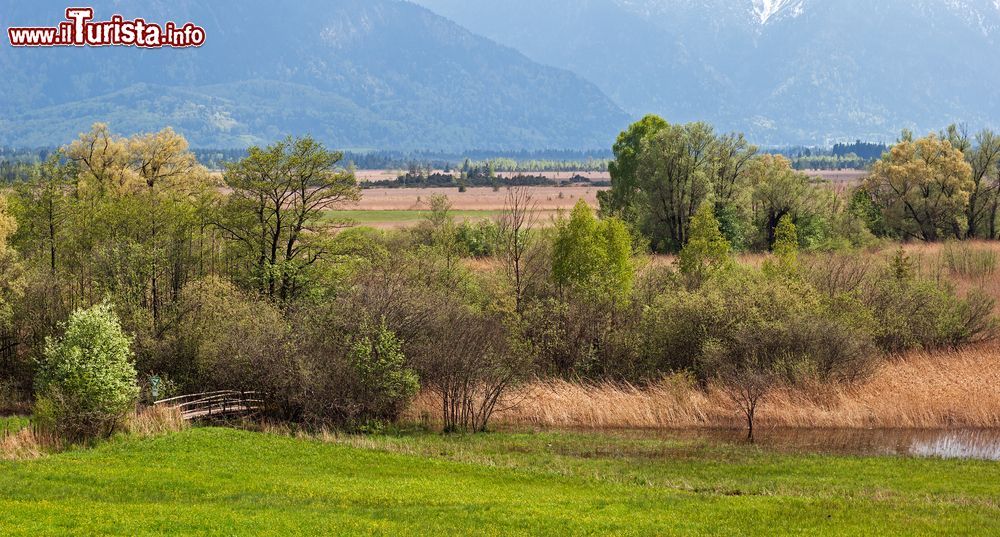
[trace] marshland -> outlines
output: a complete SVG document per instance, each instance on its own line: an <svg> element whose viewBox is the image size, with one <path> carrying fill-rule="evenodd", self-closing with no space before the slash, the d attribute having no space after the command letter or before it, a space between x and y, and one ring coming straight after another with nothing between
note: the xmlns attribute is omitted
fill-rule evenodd
<svg viewBox="0 0 1000 537"><path fill-rule="evenodd" d="M1000 140L988 131L971 137L954 128L921 137L906 133L866 170L830 180L797 170L792 161L702 123L672 124L650 115L622 132L608 164L610 184L527 185L498 174L491 188L456 184L364 189L343 154L305 136L251 149L216 172L204 167L182 136L170 130L126 137L99 123L4 186L0 203L0 413L0 527L5 534L189 534L367 532L695 534L774 533L980 534L999 531L1000 345L997 336L1000 242ZM177 401L198 401L199 413Z"/></svg>

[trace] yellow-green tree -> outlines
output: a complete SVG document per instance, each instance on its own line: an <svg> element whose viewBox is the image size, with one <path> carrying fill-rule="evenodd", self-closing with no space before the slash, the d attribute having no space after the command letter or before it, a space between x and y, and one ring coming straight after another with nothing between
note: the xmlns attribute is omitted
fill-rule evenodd
<svg viewBox="0 0 1000 537"><path fill-rule="evenodd" d="M632 261L631 238L625 225L617 218L598 220L590 206L582 198L574 207L568 219L564 217L557 221L556 234L553 255L553 276L560 288L569 288L591 294L596 297L609 298L616 303L625 300L631 291L634 277L634 268Z"/></svg>
<svg viewBox="0 0 1000 537"><path fill-rule="evenodd" d="M887 228L903 239L935 241L948 236L962 239L967 228L966 210L973 187L972 169L961 152L948 141L932 135L915 140L905 132L903 138L874 165L864 187L872 196L882 211Z"/></svg>
<svg viewBox="0 0 1000 537"><path fill-rule="evenodd" d="M680 271L687 279L689 286L697 287L709 277L725 269L731 265L731 246L720 231L719 223L714 214L713 205L709 202L704 202L691 220L690 227L688 232L689 240L679 254L677 262Z"/></svg>
<svg viewBox="0 0 1000 537"><path fill-rule="evenodd" d="M765 270L775 272L787 276L794 276L798 271L798 260L799 242L796 228L790 215L785 215L779 222L775 230L775 240L772 248L772 252L775 258L775 262L769 262L764 266Z"/></svg>

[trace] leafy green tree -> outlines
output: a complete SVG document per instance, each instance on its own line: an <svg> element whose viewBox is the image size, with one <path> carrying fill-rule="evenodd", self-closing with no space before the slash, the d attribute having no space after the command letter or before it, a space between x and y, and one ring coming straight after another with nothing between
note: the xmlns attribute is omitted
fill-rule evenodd
<svg viewBox="0 0 1000 537"><path fill-rule="evenodd" d="M795 275L798 271L798 262L799 240L795 225L790 215L786 215L781 218L775 231L775 240L772 251L776 259L776 265L765 265L765 269L772 270L784 275L789 276Z"/></svg>
<svg viewBox="0 0 1000 537"><path fill-rule="evenodd" d="M624 222L616 218L609 218L601 222L600 230L604 264L601 275L605 292L617 303L624 303L631 293L634 284L635 268L632 258L632 238Z"/></svg>
<svg viewBox="0 0 1000 537"><path fill-rule="evenodd" d="M1000 144L1000 136L988 129L980 132L975 136L975 144L972 144L964 133L958 134L953 125L948 132L948 138L956 148L962 151L972 170L971 178L972 184L965 213L967 227L966 238L996 238L996 230L998 211L1000 204Z"/></svg>
<svg viewBox="0 0 1000 537"><path fill-rule="evenodd" d="M71 211L70 188L78 172L73 162L61 162L62 152L56 152L37 167L30 180L17 186L18 219L21 223L19 237L19 247L26 257L38 255L47 257L50 272L55 273L60 259L59 252L67 240L65 236L65 224L69 220Z"/></svg>
<svg viewBox="0 0 1000 537"><path fill-rule="evenodd" d="M810 184L807 176L792 169L790 162L785 157L778 155L762 155L756 159L752 167L753 201L756 221L761 234L762 248L771 248L775 241L775 230L783 217L790 215L795 218L814 211L812 205L819 197Z"/></svg>
<svg viewBox="0 0 1000 537"><path fill-rule="evenodd" d="M60 338L48 340L43 356L38 364L36 376L37 405L36 414L40 420L68 439L78 440L109 435L120 425L128 411L133 408L139 394L130 339L122 329L117 316L108 304L101 304L88 309L75 311L69 318L64 335Z"/></svg>
<svg viewBox="0 0 1000 537"><path fill-rule="evenodd" d="M20 297L21 283L21 268L17 253L14 249L9 246L8 241L17 229L17 222L13 215L9 214L7 200L4 196L0 195L0 331L6 329L11 320L15 301Z"/></svg>
<svg viewBox="0 0 1000 537"><path fill-rule="evenodd" d="M265 296L284 300L297 296L308 283L307 274L311 267L329 253L329 233L336 223L322 218L325 212L341 203L359 200L360 194L354 174L340 167L343 153L328 150L312 138L289 138L265 148L251 147L245 159L227 166L224 176L225 185L232 190L224 215L216 221L233 245L233 252L238 262L249 268L249 278Z"/></svg>
<svg viewBox="0 0 1000 537"><path fill-rule="evenodd" d="M625 131L620 133L613 147L615 158L607 167L611 177L611 189L598 193L601 214L607 216L617 216L635 225L638 220L638 210L639 182L638 177L639 157L644 139L669 126L667 122L658 116L651 114L634 123Z"/></svg>
<svg viewBox="0 0 1000 537"><path fill-rule="evenodd" d="M553 276L557 284L564 287L588 284L602 267L602 250L598 234L599 222L588 204L582 198L575 205L568 219L562 218L557 222L553 256Z"/></svg>
<svg viewBox="0 0 1000 537"><path fill-rule="evenodd" d="M687 125L670 125L659 130L645 139L639 157L639 188L643 195L645 220L642 228L652 240L655 249L663 251L677 251L686 244L690 219L713 190L714 165L713 150L716 140L711 127L704 123L694 123Z"/></svg>
<svg viewBox="0 0 1000 537"><path fill-rule="evenodd" d="M631 290L634 278L634 268L632 261L631 237L624 223L615 217L599 221L585 201L580 199L575 206L569 218L558 221L553 255L553 277L560 288L570 288L583 291L596 297L609 298L616 302L624 301Z"/></svg>
<svg viewBox="0 0 1000 537"><path fill-rule="evenodd" d="M686 276L690 286L696 287L701 285L707 278L731 266L731 246L721 233L710 201L702 204L691 221L688 242L678 256L677 264L682 274Z"/></svg>
<svg viewBox="0 0 1000 537"><path fill-rule="evenodd" d="M446 195L431 195L429 200L430 210L424 221L424 230L427 244L444 260L446 270L450 273L462 255L466 252L460 239L459 228L452 214L452 204Z"/></svg>

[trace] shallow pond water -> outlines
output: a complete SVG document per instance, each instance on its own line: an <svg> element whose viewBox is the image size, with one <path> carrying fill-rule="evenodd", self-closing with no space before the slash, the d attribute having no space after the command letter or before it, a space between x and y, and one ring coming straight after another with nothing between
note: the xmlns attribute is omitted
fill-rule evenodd
<svg viewBox="0 0 1000 537"><path fill-rule="evenodd" d="M913 429L829 429L774 428L755 431L754 445L775 451L873 456L903 456L972 459L1000 461L1000 429L959 429L937 430ZM656 437L747 444L746 431L727 429L697 429L693 430L636 432L641 436L651 435Z"/></svg>

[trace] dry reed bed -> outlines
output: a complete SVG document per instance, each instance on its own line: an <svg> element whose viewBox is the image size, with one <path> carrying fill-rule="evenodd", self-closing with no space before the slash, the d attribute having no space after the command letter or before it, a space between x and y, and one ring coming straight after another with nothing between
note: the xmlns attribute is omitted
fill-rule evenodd
<svg viewBox="0 0 1000 537"><path fill-rule="evenodd" d="M58 437L35 425L29 425L13 433L0 436L0 460L27 460L40 458L50 453L58 452L65 448L65 443ZM180 431L190 426L182 417L179 409L157 406L140 409L127 416L124 425L124 433L131 436L147 438Z"/></svg>
<svg viewBox="0 0 1000 537"><path fill-rule="evenodd" d="M821 428L1000 428L1000 345L992 344L955 351L911 354L885 363L866 381L848 385L819 385L780 389L770 395L758 412L757 423L764 427ZM714 389L703 390L675 378L668 378L664 382L644 388L612 383L591 384L556 380L537 381L519 395L520 403L497 414L495 423L499 425L563 428L655 428L670 429L706 427L735 428L744 426L741 415L722 393ZM440 406L433 396L422 394L410 412L411 416L435 416Z"/></svg>

